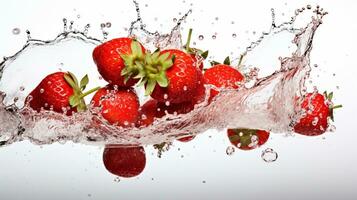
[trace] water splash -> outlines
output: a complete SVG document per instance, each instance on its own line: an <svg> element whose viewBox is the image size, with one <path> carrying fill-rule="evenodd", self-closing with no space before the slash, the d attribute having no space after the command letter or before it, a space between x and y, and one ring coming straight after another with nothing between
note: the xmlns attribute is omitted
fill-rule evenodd
<svg viewBox="0 0 357 200"><path fill-rule="evenodd" d="M45 75L54 70L66 70L67 66L72 71L69 60L73 57L57 59L52 58L60 52L64 55L68 49L80 47L79 53L83 63L76 63L77 73L89 73L94 83L104 83L91 60L91 52L93 48L107 38L103 31L104 39L98 39L87 35L90 25L86 25L82 31L74 30L72 20L68 26L67 18L63 20L65 30L54 39L45 41L31 38L31 32L27 31L28 40L22 49L12 56L4 58L0 65L0 98L1 102L0 107L0 145L7 145L17 141L28 140L36 144L47 144L70 141L98 145L115 143L124 145L153 144L159 144L171 141L185 133L195 135L212 128L218 129L242 127L267 130L278 133L291 131L291 124L301 116L301 112L296 109L296 96L303 95L302 89L311 69L309 57L315 32L321 23L324 14L318 6L311 21L301 28L294 27L294 22L301 11L297 12L289 21L276 26L274 10L272 10L273 23L270 30L264 33L241 54L249 54L268 36L277 37L284 32L290 33L296 48L290 57L280 58L281 64L275 72L263 78L255 78L249 86L242 87L238 90L222 90L213 102L209 104L205 101L195 107L194 111L184 115L168 115L155 121L153 125L145 128L123 128L108 124L102 119L103 123L98 127L93 126L91 110L81 113L77 113L70 117L49 111L45 111L40 114L23 105L25 97ZM131 23L128 35L135 37L150 49L161 48L182 48L180 29L181 24L192 11L190 10L178 20L170 33L162 34L157 31L148 31L141 17L138 3L134 1L137 13L137 19ZM35 61L33 68L28 66L30 62L36 60L36 54L45 52L49 52L51 64L45 62L41 63L46 70L40 69ZM18 82L12 81L14 77L28 73L32 74L31 69L39 71L31 78ZM47 68L50 64L54 68Z"/></svg>

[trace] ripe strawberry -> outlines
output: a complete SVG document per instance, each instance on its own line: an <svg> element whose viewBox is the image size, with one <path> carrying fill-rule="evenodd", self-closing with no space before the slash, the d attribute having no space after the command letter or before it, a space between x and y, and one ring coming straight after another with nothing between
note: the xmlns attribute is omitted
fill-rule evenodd
<svg viewBox="0 0 357 200"><path fill-rule="evenodd" d="M309 136L314 136L323 134L327 130L328 126L328 116L333 120L333 109L338 108L343 106L339 105L331 107L326 101L332 102L331 101L333 97L333 93L327 94L325 91L324 95L317 93L308 93L303 100L301 104L301 108L306 111L305 116L300 119L294 126L294 132L304 135Z"/></svg>
<svg viewBox="0 0 357 200"><path fill-rule="evenodd" d="M86 105L84 99L84 97L99 89L100 88L96 88L92 89L87 92L83 93L89 81L88 77L86 74L79 83L76 77L72 73L56 72L45 77L40 83L30 94L26 99L26 101L31 108L39 112L43 109L48 110L52 110L61 113L65 113L70 116L73 112L86 110Z"/></svg>
<svg viewBox="0 0 357 200"><path fill-rule="evenodd" d="M218 64L206 70L204 74L204 79L206 84L209 84L219 88L239 89L239 83L242 83L244 80L244 76L237 70L229 65L229 59L224 62L228 64ZM216 96L219 92L217 90L211 89L210 94L210 99L211 99Z"/></svg>
<svg viewBox="0 0 357 200"><path fill-rule="evenodd" d="M196 137L194 136L188 136L186 137L185 137L177 139L178 141L183 142L188 142L194 139Z"/></svg>
<svg viewBox="0 0 357 200"><path fill-rule="evenodd" d="M203 60L205 60L208 56L208 51L203 52L202 50L196 48L192 48L191 49L190 44L192 33L192 29L189 29L189 32L186 44L185 44L184 48L186 52L186 53L190 54L190 55L194 61L194 62L199 69L202 70L203 70L204 65L203 64Z"/></svg>
<svg viewBox="0 0 357 200"><path fill-rule="evenodd" d="M153 54L150 60L147 65L148 66L157 67L152 69L153 73L148 73L147 80L143 80L146 84L146 93L151 95L152 97L160 102L181 103L192 99L196 92L198 80L197 71L198 69L195 67L194 62L191 56L179 50L172 49L170 50L165 50L160 53L161 56ZM156 81L158 84L157 86Z"/></svg>
<svg viewBox="0 0 357 200"><path fill-rule="evenodd" d="M161 103L154 99L149 99L140 109L140 116L137 125L141 127L145 127L151 125L153 122L155 118L161 118L167 114L165 113L172 114L185 114L193 110L194 108L194 103L190 102L185 102L178 104L171 104L167 106L165 103Z"/></svg>
<svg viewBox="0 0 357 200"><path fill-rule="evenodd" d="M114 147L108 146L104 148L103 157L103 161L104 165L109 172L115 175L122 177L128 178L136 176L143 172L146 164L146 160L145 151L143 147Z"/></svg>
<svg viewBox="0 0 357 200"><path fill-rule="evenodd" d="M139 115L139 102L138 98L136 94L132 89L122 88L115 88L110 85L105 87L98 90L92 99L92 103L94 107L100 107L100 113L103 118L107 120L110 124L114 124L125 127L130 126L134 123L136 123L138 119Z"/></svg>
<svg viewBox="0 0 357 200"><path fill-rule="evenodd" d="M227 132L228 137L231 143L232 144L238 148L244 150L249 150L254 149L266 143L269 137L269 132L261 130L245 129L228 129Z"/></svg>
<svg viewBox="0 0 357 200"><path fill-rule="evenodd" d="M137 124L138 127L146 127L152 124L153 123L155 118L157 118L158 109L157 106L157 101L153 99L149 99L144 105L143 104L139 110L139 118Z"/></svg>
<svg viewBox="0 0 357 200"><path fill-rule="evenodd" d="M136 62L139 62L143 61L145 57L144 54L146 50L140 43L136 41L131 38L117 38L106 42L96 47L93 52L93 59L97 66L99 72L104 79L113 85L124 86L132 86L137 82L131 77L137 74L139 70Z"/></svg>

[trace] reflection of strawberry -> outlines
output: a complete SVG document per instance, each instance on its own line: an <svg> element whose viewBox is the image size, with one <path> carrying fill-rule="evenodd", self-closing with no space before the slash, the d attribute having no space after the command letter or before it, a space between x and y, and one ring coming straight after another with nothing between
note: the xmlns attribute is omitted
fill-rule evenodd
<svg viewBox="0 0 357 200"><path fill-rule="evenodd" d="M310 136L314 136L323 134L326 130L328 126L328 116L333 120L333 109L341 107L341 105L336 106L332 107L329 106L326 101L331 101L334 93L327 94L325 91L324 95L317 93L308 93L303 100L301 104L301 108L306 111L305 116L300 119L294 126L294 131L300 134Z"/></svg>
<svg viewBox="0 0 357 200"><path fill-rule="evenodd" d="M144 105L143 104L139 110L140 113L139 118L137 124L140 127L146 127L152 124L157 116L158 111L157 110L157 101L153 99L149 99Z"/></svg>
<svg viewBox="0 0 357 200"><path fill-rule="evenodd" d="M264 144L268 140L269 136L269 132L263 131L263 130L243 129L228 129L227 131L228 137L230 141L232 144L240 149L245 150L249 150L254 149Z"/></svg>
<svg viewBox="0 0 357 200"><path fill-rule="evenodd" d="M137 176L144 170L146 164L146 160L145 151L143 147L112 147L108 146L104 149L103 156L103 161L106 168L109 172L118 176L127 178Z"/></svg>
<svg viewBox="0 0 357 200"><path fill-rule="evenodd" d="M208 84L212 85L218 88L238 89L239 88L239 84L243 82L244 78L244 77L239 71L228 65L228 63L226 64L221 64L215 65L205 71L204 76L205 83ZM218 94L218 91L211 89L210 94L210 100Z"/></svg>
<svg viewBox="0 0 357 200"><path fill-rule="evenodd" d="M114 88L111 86L106 86L106 87L99 89L92 99L93 107L100 107L100 113L108 122L112 124L116 124L120 126L130 126L137 121L139 114L139 102L138 98L136 94L132 89L122 88Z"/></svg>
<svg viewBox="0 0 357 200"><path fill-rule="evenodd" d="M45 77L35 89L29 95L26 100L31 108L39 112L42 108L46 110L52 110L56 112L65 113L70 116L74 112L78 111L82 111L86 109L86 105L84 99L84 97L97 90L99 88L95 88L87 92L83 93L83 91L86 87L89 81L88 76L84 76L79 83L77 79L72 73L56 72Z"/></svg>
<svg viewBox="0 0 357 200"><path fill-rule="evenodd" d="M144 60L144 56L145 50L143 46L138 42L130 38L117 38L104 43L96 47L93 52L93 59L97 66L99 72L103 78L105 80L114 85L123 86L132 86L137 82L131 76L138 73L138 67L136 63Z"/></svg>

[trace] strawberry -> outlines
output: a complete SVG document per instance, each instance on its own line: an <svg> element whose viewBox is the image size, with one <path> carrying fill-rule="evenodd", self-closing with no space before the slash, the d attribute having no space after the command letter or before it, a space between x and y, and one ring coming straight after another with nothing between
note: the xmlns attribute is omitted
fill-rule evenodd
<svg viewBox="0 0 357 200"><path fill-rule="evenodd" d="M144 80L146 84L146 94L151 94L151 97L155 99L160 102L181 103L190 100L194 96L196 92L198 79L197 74L197 69L191 56L179 50L172 49L170 50L165 50L160 53L154 53L148 61L146 65L148 69L153 68L151 73L150 71Z"/></svg>
<svg viewBox="0 0 357 200"><path fill-rule="evenodd" d="M152 124L155 118L161 118L167 114L165 113L172 114L185 114L193 110L194 108L194 103L190 102L185 102L178 104L171 104L167 106L165 103L161 103L154 99L149 99L140 109L140 116L137 125L143 127L144 127L148 126Z"/></svg>
<svg viewBox="0 0 357 200"><path fill-rule="evenodd" d="M196 137L194 136L188 136L181 138L177 139L178 141L183 142L188 142L194 139Z"/></svg>
<svg viewBox="0 0 357 200"><path fill-rule="evenodd" d="M146 127L152 124L157 116L158 110L157 105L157 101L153 99L149 99L144 105L143 104L139 110L140 113L139 118L137 124L138 127Z"/></svg>
<svg viewBox="0 0 357 200"><path fill-rule="evenodd" d="M74 112L86 110L86 105L84 99L84 97L99 89L100 88L96 88L92 89L87 92L83 93L89 81L88 77L86 74L79 83L76 77L72 73L56 72L45 77L40 83L30 94L26 99L26 101L31 108L39 112L43 109L48 110L52 110L56 112L63 113L70 115Z"/></svg>
<svg viewBox="0 0 357 200"><path fill-rule="evenodd" d="M137 74L139 69L136 63L143 61L145 57L144 54L146 50L140 43L136 41L131 38L117 38L106 42L96 47L93 52L93 59L97 66L99 72L104 79L113 85L124 86L130 86L134 85L137 81L132 78L132 75Z"/></svg>
<svg viewBox="0 0 357 200"><path fill-rule="evenodd" d="M244 150L249 150L254 149L266 143L269 137L269 132L261 130L247 129L228 129L227 132L228 137L231 143L232 144L238 148Z"/></svg>
<svg viewBox="0 0 357 200"><path fill-rule="evenodd" d="M92 105L95 107L100 107L100 115L105 119L111 124L114 124L125 127L131 126L132 124L137 122L139 115L139 101L137 96L133 89L123 88L116 88L110 85L105 87L98 90L94 96L92 100Z"/></svg>
<svg viewBox="0 0 357 200"><path fill-rule="evenodd" d="M301 108L306 112L304 116L294 125L294 132L304 135L309 136L314 136L323 134L327 130L328 126L328 120L329 116L333 121L333 109L343 107L340 105L334 106L330 105L333 97L333 93L328 94L325 91L324 95L319 93L308 93L304 98L301 104Z"/></svg>
<svg viewBox="0 0 357 200"><path fill-rule="evenodd" d="M109 172L115 175L122 177L128 178L132 177L137 176L142 173L146 165L146 160L145 151L143 147L118 147L106 146L103 153L103 161L104 165Z"/></svg>
<svg viewBox="0 0 357 200"><path fill-rule="evenodd" d="M208 56L209 51L204 51L204 52L201 50L196 48L192 48L189 46L190 44L192 33L192 29L189 29L189 32L187 41L184 47L186 53L190 54L190 55L200 70L203 70L204 65L203 64L203 60L205 60Z"/></svg>
<svg viewBox="0 0 357 200"><path fill-rule="evenodd" d="M230 63L228 56L225 60L224 64L218 64L213 66L205 71L204 76L205 83L208 84L212 85L218 88L238 89L239 87L239 83L242 83L244 80L244 76L237 70L229 65ZM211 99L216 96L219 92L217 90L211 89L210 94L210 99Z"/></svg>

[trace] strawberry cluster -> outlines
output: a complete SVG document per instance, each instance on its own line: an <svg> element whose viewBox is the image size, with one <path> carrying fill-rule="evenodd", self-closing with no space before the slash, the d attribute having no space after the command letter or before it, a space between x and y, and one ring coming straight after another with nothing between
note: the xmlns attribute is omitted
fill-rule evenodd
<svg viewBox="0 0 357 200"><path fill-rule="evenodd" d="M245 82L245 76L231 65L228 56L222 64L214 62L210 68L204 69L203 61L209 52L189 47L192 30L190 30L187 43L180 49L168 49L162 50L158 49L153 52L148 50L136 39L126 37L113 39L100 45L95 48L92 55L99 72L104 80L108 82L107 86L94 88L85 92L89 80L87 74L79 81L71 72L56 72L45 77L26 99L27 105L39 112L43 110L50 110L68 115L86 110L87 106L83 98L95 91L91 105L99 111L93 112L94 119L99 115L111 124L122 127L146 127L151 125L155 119L161 118L167 114L185 114L191 112L197 104L204 101L207 95L209 105L218 94L221 88L232 89L239 89ZM332 118L333 109L341 106L332 106L332 94L309 93L298 102L303 102L298 106L306 111L303 117L293 124L293 130L297 133L304 135L320 135L328 129L328 118ZM263 130L243 129L227 129L229 141L239 149L247 150L256 148L265 143L269 137L269 132ZM104 153L105 157L114 157L116 162L126 166L126 162L129 158L129 152L133 152L135 158L141 162L145 161L145 155L142 147L133 148L111 149L106 149ZM134 87L145 87L145 94L151 98L141 106ZM137 166L136 170L116 173L125 177L133 176L141 172L145 166ZM184 137L178 139L183 142L187 142L195 138L189 133L183 133ZM106 166L112 171L118 171L109 159L105 159ZM212 85L210 91L206 91L206 85ZM97 120L94 124L102 123Z"/></svg>

